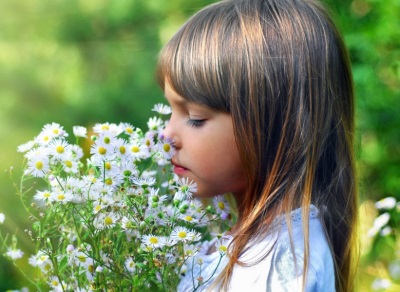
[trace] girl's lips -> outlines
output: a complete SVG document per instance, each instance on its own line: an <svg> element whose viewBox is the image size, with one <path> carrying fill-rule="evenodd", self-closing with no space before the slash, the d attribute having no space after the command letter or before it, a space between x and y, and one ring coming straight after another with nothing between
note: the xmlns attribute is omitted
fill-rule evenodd
<svg viewBox="0 0 400 292"><path fill-rule="evenodd" d="M174 167L173 171L174 171L175 174L180 175L184 175L188 170L188 169L178 164L173 161L172 162L172 163Z"/></svg>

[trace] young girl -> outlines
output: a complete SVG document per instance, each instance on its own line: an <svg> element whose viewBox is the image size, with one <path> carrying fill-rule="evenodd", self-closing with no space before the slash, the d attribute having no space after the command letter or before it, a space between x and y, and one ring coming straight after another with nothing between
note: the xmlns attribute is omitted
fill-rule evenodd
<svg viewBox="0 0 400 292"><path fill-rule="evenodd" d="M207 198L231 192L237 203L238 221L231 231L225 235L229 245L226 260L221 261L212 243L199 261L188 263L188 271L178 287L179 291L192 291L203 281L197 290L228 291L336 291L353 291L355 262L355 233L357 204L353 149L354 117L354 96L348 57L341 38L325 9L315 0L226 0L206 7L190 18L166 45L159 57L158 78L173 112L164 134L175 141L176 153L172 160L175 174L195 181L198 186L196 197Z"/></svg>

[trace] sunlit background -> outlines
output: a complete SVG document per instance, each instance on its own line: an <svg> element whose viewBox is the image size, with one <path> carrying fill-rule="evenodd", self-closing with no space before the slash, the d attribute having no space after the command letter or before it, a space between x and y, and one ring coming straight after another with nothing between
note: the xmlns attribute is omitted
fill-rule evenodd
<svg viewBox="0 0 400 292"><path fill-rule="evenodd" d="M13 185L21 174L22 155L16 152L17 146L31 140L42 128L45 123L58 122L71 134L73 125L91 126L97 122L129 122L139 127L144 127L154 103L162 101L163 96L154 79L154 71L158 51L186 19L200 8L215 1L189 0L0 0L0 151L0 213L5 213L6 219L0 230L2 234L17 235L20 247L25 253L24 257L16 261L27 274L32 272L26 261L34 248L24 229L30 228L29 219L19 200ZM374 202L386 196L400 197L400 0L357 0L353 1L329 0L328 5L334 13L334 17L344 35L352 59L357 99L357 156L360 181L360 205L362 224L362 257L360 269L360 291L372 290L372 282L377 278L391 279L392 283L388 290L397 291L400 281L388 272L389 263L400 257L395 228L389 235L372 240L366 234L378 213L375 209ZM10 261L4 257L5 247L0 245L0 291L31 286ZM10 167L14 170L10 179Z"/></svg>

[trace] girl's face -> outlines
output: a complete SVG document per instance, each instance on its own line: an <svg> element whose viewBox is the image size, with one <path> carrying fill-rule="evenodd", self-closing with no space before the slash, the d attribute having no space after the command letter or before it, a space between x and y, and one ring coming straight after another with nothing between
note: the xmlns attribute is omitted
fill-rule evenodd
<svg viewBox="0 0 400 292"><path fill-rule="evenodd" d="M197 189L196 197L202 198L211 197L220 194L231 192L237 197L244 193L246 186L246 180L239 154L235 141L232 119L229 114L212 110L199 104L187 101L173 90L167 82L165 84L165 95L172 108L172 116L164 131L164 136L170 138L174 141L176 152L172 160L174 167L174 172L181 177L186 177L197 183Z"/></svg>

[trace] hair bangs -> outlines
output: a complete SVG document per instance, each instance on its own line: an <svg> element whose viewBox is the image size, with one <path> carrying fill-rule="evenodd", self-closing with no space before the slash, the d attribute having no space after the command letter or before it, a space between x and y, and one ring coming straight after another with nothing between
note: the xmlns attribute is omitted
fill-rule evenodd
<svg viewBox="0 0 400 292"><path fill-rule="evenodd" d="M234 41L234 32L226 32L227 23L231 22L231 13L224 8L228 3L223 2L212 5L213 9L207 8L202 10L187 21L166 45L160 53L158 61L157 76L158 82L163 90L166 82L180 95L189 101L201 104L212 109L225 112L230 112L230 103L229 76L231 76L230 69L232 61L228 59L233 53L226 54L226 50L231 49Z"/></svg>

